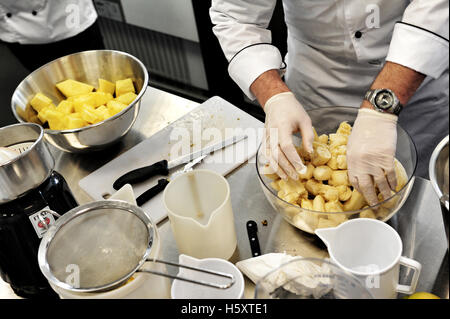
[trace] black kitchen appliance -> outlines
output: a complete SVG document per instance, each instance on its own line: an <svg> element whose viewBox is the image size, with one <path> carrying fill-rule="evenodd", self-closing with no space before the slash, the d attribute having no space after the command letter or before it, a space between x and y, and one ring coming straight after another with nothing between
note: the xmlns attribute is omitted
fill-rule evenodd
<svg viewBox="0 0 450 319"><path fill-rule="evenodd" d="M44 133L41 126L31 123L23 123L0 128L0 146L8 148L20 153L7 161L0 162L0 274L3 280L9 283L15 293L20 296L28 298L49 297L57 298L57 294L52 290L48 282L39 269L37 255L40 242L43 235L59 214L63 214L78 205L63 177L54 170L54 160L43 139Z"/></svg>

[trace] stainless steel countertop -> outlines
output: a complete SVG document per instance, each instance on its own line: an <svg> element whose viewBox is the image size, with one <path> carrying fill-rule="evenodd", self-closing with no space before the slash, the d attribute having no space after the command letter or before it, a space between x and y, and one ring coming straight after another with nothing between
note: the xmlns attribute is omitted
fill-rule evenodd
<svg viewBox="0 0 450 319"><path fill-rule="evenodd" d="M245 163L227 176L231 189L231 197L238 240L238 247L230 261L235 262L252 257L246 229L246 222L251 219L258 223L258 235L262 253L275 252L284 252L294 255L323 258L328 256L326 248L316 236L302 232L284 221L281 216L277 215L263 194L257 177L254 163ZM415 259L423 265L422 273L416 291L429 291L448 299L448 252L439 203L429 181L417 177L415 185L409 198L399 213L389 222L400 234L404 243L404 255ZM56 163L55 169L64 176L79 203L83 204L93 200L78 186L79 180L138 143L150 136L195 108L199 104L154 88L149 87L142 101L140 114L131 131L116 146L104 151L85 155L75 155L64 153L52 148ZM163 259L178 262L178 251L167 219L159 223L158 227L162 240L162 249ZM0 281L0 298L17 298L6 284ZM252 298L254 286L246 277L245 298ZM408 273L401 273L401 282L408 279ZM169 267L168 272L174 274L178 271ZM262 225L262 220L267 220L267 226Z"/></svg>

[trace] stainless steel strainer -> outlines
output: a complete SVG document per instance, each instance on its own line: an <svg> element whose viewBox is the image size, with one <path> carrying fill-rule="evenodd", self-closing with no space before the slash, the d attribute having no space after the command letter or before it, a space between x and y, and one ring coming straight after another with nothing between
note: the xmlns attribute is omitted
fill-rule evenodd
<svg viewBox="0 0 450 319"><path fill-rule="evenodd" d="M122 285L136 272L144 272L190 282L201 285L222 289L230 288L235 282L233 275L226 273L186 266L161 260L149 258L154 240L154 226L150 218L138 207L125 202L108 200L89 203L75 208L60 217L49 229L45 234L41 242L38 253L38 260L40 268L45 277L53 284L63 289L75 292L99 292L113 289ZM220 282L215 283L174 276L164 273L142 268L145 262L155 262L189 269L221 277ZM223 278L228 279L225 284Z"/></svg>

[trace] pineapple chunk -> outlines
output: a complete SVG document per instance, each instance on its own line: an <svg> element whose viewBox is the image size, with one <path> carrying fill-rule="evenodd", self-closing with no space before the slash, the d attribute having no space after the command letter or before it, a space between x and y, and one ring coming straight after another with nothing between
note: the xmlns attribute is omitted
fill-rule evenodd
<svg viewBox="0 0 450 319"><path fill-rule="evenodd" d="M114 100L112 100L107 103L107 107L109 111L109 115L112 116L118 113L127 107L129 105L124 104Z"/></svg>
<svg viewBox="0 0 450 319"><path fill-rule="evenodd" d="M70 97L79 95L86 94L93 91L94 87L88 84L80 82L70 79L69 79L62 82L56 84L56 86L66 97Z"/></svg>
<svg viewBox="0 0 450 319"><path fill-rule="evenodd" d="M55 109L51 108L52 109L47 110L45 114L46 117L50 128L52 130L64 130L65 126L65 114Z"/></svg>
<svg viewBox="0 0 450 319"><path fill-rule="evenodd" d="M113 95L109 93L101 92L92 92L89 94L93 96L95 101L93 105L94 107L98 107L102 105L105 105L108 101L113 100Z"/></svg>
<svg viewBox="0 0 450 319"><path fill-rule="evenodd" d="M69 114L73 112L74 112L74 107L72 102L65 100L64 100L60 102L56 108L59 111L65 114Z"/></svg>
<svg viewBox="0 0 450 319"><path fill-rule="evenodd" d="M116 97L120 97L119 96L129 92L131 92L135 93L135 89L132 81L131 78L126 78L128 79L120 80L116 81Z"/></svg>
<svg viewBox="0 0 450 319"><path fill-rule="evenodd" d="M66 129L74 129L83 127L89 124L84 120L82 119L80 114L78 113L73 113L66 116L65 130Z"/></svg>
<svg viewBox="0 0 450 319"><path fill-rule="evenodd" d="M111 94L112 95L114 94L115 90L115 84L106 80L102 79L98 79L99 87L98 92L102 92Z"/></svg>
<svg viewBox="0 0 450 319"><path fill-rule="evenodd" d="M97 123L99 118L95 111L95 109L92 109L88 107L82 109L81 114L82 119L89 123Z"/></svg>
<svg viewBox="0 0 450 319"><path fill-rule="evenodd" d="M96 109L96 113L98 116L102 121L105 120L110 117L109 111L107 107L103 105L102 105Z"/></svg>
<svg viewBox="0 0 450 319"><path fill-rule="evenodd" d="M81 113L77 112L75 112L69 115L73 116L71 117L82 119Z"/></svg>
<svg viewBox="0 0 450 319"><path fill-rule="evenodd" d="M115 100L124 104L128 105L133 102L136 99L137 95L136 94L132 92L127 92L129 93L121 94L123 95L117 97Z"/></svg>
<svg viewBox="0 0 450 319"><path fill-rule="evenodd" d="M84 94L86 95L81 95L73 99L73 104L75 112L81 112L85 107L89 107L93 109L95 108L96 101L96 97L91 94Z"/></svg>
<svg viewBox="0 0 450 319"><path fill-rule="evenodd" d="M48 97L41 93L37 93L30 102L30 104L33 108L35 110L38 112L39 112L44 108L52 104L52 100Z"/></svg>
<svg viewBox="0 0 450 319"><path fill-rule="evenodd" d="M46 107L42 108L38 113L38 115L37 115L40 121L44 124L47 122L47 111L50 110L56 110L56 109L55 105L51 104Z"/></svg>

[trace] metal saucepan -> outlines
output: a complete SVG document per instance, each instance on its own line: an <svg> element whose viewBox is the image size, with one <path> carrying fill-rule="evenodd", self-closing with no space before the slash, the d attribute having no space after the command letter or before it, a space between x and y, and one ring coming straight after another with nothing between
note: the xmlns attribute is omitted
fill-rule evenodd
<svg viewBox="0 0 450 319"><path fill-rule="evenodd" d="M449 226L448 222L449 214L449 136L447 135L436 147L431 156L429 167L429 172L430 180L434 189L440 200L443 216L445 231L447 236L447 240L449 240Z"/></svg>
<svg viewBox="0 0 450 319"><path fill-rule="evenodd" d="M45 277L53 284L63 289L74 292L100 292L114 289L126 283L135 272L144 272L220 289L226 289L232 286L235 281L234 276L226 273L186 266L161 260L149 258L153 244L155 232L153 223L143 210L138 207L122 201L109 200L93 202L77 207L58 218L45 234L41 242L38 253L38 260L40 268ZM199 281L142 268L146 262L155 262L184 268L209 274L220 278L220 282L213 282Z"/></svg>

